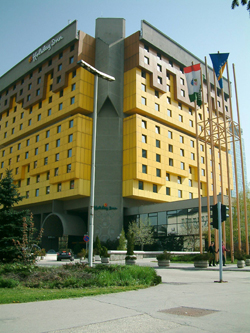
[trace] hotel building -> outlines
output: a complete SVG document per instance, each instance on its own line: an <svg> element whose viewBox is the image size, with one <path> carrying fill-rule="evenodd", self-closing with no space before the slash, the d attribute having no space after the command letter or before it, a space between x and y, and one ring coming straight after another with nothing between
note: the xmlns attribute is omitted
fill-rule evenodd
<svg viewBox="0 0 250 333"><path fill-rule="evenodd" d="M221 192L222 184L226 195L228 190L225 146L221 146L221 154L216 142L212 148L208 139L196 141L195 104L190 102L183 68L199 62L205 75L204 62L145 21L141 22L141 29L130 36L125 37L125 20L100 18L96 20L95 38L77 30L77 21L74 21L43 44L0 78L0 135L1 139L0 154L0 177L4 177L6 168L12 169L15 182L18 186L20 194L25 197L18 205L18 209L31 209L37 229L44 228L43 247L57 250L60 243L66 241L70 245L81 240L88 230L88 213L90 193L93 101L94 97L94 75L79 66L78 62L82 59L99 70L115 77L114 83L99 79L98 91L95 199L95 233L101 240L116 239L125 225L132 219L147 218L154 227L156 237L164 237L171 233L197 235L198 217L198 187L202 198L202 223L204 230L208 225L206 196ZM217 112L222 115L222 97L219 89L213 86L213 71L208 68L212 111L208 109L206 78L204 82L204 107L197 109L197 123L198 135L202 137L207 121ZM230 119L230 112L226 78L224 79L225 113ZM230 182L233 189L232 166L230 168Z"/></svg>

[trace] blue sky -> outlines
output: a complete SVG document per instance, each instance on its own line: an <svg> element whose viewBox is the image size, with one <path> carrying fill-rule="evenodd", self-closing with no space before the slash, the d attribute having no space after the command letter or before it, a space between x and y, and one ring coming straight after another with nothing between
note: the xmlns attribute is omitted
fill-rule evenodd
<svg viewBox="0 0 250 333"><path fill-rule="evenodd" d="M246 8L240 5L236 10L231 10L231 0L115 0L10 0L6 1L0 0L0 39L1 43L0 62L0 76L59 31L67 25L69 20L78 20L78 29L94 37L95 33L95 20L99 17L117 17L126 19L126 37L141 29L141 20L145 20L204 61L204 57L207 57L208 65L212 66L208 53L225 52L230 52L229 59L230 80L233 82L232 64L235 63L241 126L244 132L245 148L247 160L248 181L250 181L250 150L248 146L250 139L250 118L249 114L250 110L249 100L250 86L248 77L250 72L250 42L249 38L250 28L250 18ZM234 120L237 121L234 87L233 83L232 88L233 100Z"/></svg>

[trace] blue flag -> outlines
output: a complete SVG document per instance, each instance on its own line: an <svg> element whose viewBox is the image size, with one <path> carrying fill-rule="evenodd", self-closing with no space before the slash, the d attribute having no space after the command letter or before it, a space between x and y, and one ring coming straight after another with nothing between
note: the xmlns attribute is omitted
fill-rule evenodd
<svg viewBox="0 0 250 333"><path fill-rule="evenodd" d="M214 54L210 54L210 57L212 61L214 70L221 89L223 88L223 81L222 77L224 69L226 65L227 60L229 55L229 53L218 53Z"/></svg>

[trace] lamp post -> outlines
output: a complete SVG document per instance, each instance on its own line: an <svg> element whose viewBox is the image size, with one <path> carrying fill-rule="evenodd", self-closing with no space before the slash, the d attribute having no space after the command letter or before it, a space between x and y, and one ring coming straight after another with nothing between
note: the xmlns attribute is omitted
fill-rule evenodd
<svg viewBox="0 0 250 333"><path fill-rule="evenodd" d="M78 63L79 66L84 68L94 75L95 75L94 88L94 95L93 118L92 141L92 150L91 173L91 181L90 192L89 215L89 252L88 259L90 268L93 266L93 248L94 226L94 207L95 185L95 170L96 148L96 138L97 116L97 106L98 84L98 79L99 77L110 82L114 81L116 79L109 75L98 70L86 62L81 59Z"/></svg>

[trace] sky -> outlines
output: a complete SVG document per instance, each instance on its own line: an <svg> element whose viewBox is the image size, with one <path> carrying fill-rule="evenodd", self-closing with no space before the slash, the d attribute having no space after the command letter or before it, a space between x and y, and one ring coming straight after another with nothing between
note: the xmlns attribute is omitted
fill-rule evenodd
<svg viewBox="0 0 250 333"><path fill-rule="evenodd" d="M250 150L248 146L250 142L250 107L249 103L250 87L250 81L248 77L250 72L250 17L245 6L241 5L235 9L231 9L231 0L102 0L0 0L0 77L33 51L74 20L78 20L78 29L94 37L95 33L95 19L102 17L124 18L126 22L126 37L141 29L141 20L145 20L202 60L207 59L208 65L213 67L208 53L230 53L228 60L230 79L232 83L232 101L234 122L238 122L235 98L235 90L232 63L235 67L240 117L240 123L243 130L243 135L245 146L248 182L250 181Z"/></svg>

